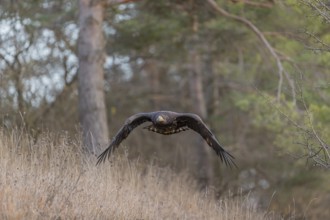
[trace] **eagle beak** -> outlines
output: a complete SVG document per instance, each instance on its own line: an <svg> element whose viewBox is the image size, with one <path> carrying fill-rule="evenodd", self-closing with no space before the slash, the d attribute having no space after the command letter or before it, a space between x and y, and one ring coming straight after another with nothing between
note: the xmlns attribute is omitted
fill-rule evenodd
<svg viewBox="0 0 330 220"><path fill-rule="evenodd" d="M158 123L163 124L165 121L164 117L160 115L161 116L158 116L156 120L157 122Z"/></svg>

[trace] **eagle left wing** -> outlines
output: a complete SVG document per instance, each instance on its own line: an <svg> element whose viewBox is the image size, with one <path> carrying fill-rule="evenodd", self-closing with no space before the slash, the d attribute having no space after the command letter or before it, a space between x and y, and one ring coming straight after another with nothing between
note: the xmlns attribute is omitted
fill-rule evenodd
<svg viewBox="0 0 330 220"><path fill-rule="evenodd" d="M128 118L123 126L117 133L111 142L108 148L105 149L98 157L97 165L106 160L106 158L109 158L113 150L117 148L123 140L127 138L127 137L133 129L145 122L150 121L151 121L152 113L138 113Z"/></svg>
<svg viewBox="0 0 330 220"><path fill-rule="evenodd" d="M227 166L232 167L232 165L236 167L238 167L237 166L234 161L234 157L221 146L214 135L209 129L198 115L189 113L183 113L176 117L177 123L183 126L185 126L184 125L188 127L201 135L203 138L208 144L211 147L215 150L216 154L220 157L221 161L225 163Z"/></svg>

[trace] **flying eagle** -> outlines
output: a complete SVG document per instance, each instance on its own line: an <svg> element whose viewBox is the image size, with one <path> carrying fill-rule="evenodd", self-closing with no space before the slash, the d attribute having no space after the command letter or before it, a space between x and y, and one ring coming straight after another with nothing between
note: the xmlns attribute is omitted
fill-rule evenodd
<svg viewBox="0 0 330 220"><path fill-rule="evenodd" d="M200 134L210 147L212 147L223 162L228 166L236 165L233 160L235 158L223 148L219 143L216 138L198 115L190 113L178 113L170 111L157 111L155 112L143 113L139 113L132 116L128 118L122 128L121 128L113 139L108 148L104 150L104 152L98 156L97 164L102 162L109 158L113 150L117 148L124 139L129 135L132 130L143 123L148 122L152 122L152 124L143 128L164 135L169 135L177 133L191 129Z"/></svg>

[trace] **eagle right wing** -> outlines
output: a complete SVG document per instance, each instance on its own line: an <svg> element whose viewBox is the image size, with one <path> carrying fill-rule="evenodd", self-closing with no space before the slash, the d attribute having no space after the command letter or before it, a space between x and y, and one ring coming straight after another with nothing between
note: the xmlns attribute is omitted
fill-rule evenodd
<svg viewBox="0 0 330 220"><path fill-rule="evenodd" d="M97 165L106 160L106 158L109 158L113 150L117 148L123 140L127 138L127 137L133 129L145 122L150 121L151 121L152 113L138 113L128 118L122 128L120 129L112 140L108 148L105 149L98 157Z"/></svg>
<svg viewBox="0 0 330 220"><path fill-rule="evenodd" d="M178 116L177 117L177 121L180 126L186 126L198 133L199 133L208 144L216 153L220 158L222 162L224 162L227 166L232 167L232 165L236 167L238 167L237 166L234 161L233 162L234 157L222 147L214 135L198 115L189 113L183 113Z"/></svg>

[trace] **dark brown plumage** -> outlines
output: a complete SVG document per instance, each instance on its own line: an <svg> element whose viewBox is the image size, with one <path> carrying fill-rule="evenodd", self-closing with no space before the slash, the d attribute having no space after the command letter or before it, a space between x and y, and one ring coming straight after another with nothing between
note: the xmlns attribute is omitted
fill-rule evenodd
<svg viewBox="0 0 330 220"><path fill-rule="evenodd" d="M143 113L139 113L132 116L128 118L122 128L118 132L115 136L107 149L103 153L99 155L97 164L102 162L109 158L111 154L129 134L132 130L143 123L148 121L153 123L151 125L144 127L144 129L165 135L169 135L177 133L183 131L191 129L200 134L210 147L212 147L223 162L228 166L236 165L233 160L235 158L223 148L219 143L213 134L204 123L198 115L190 113L179 113L168 111L156 111L158 112Z"/></svg>

